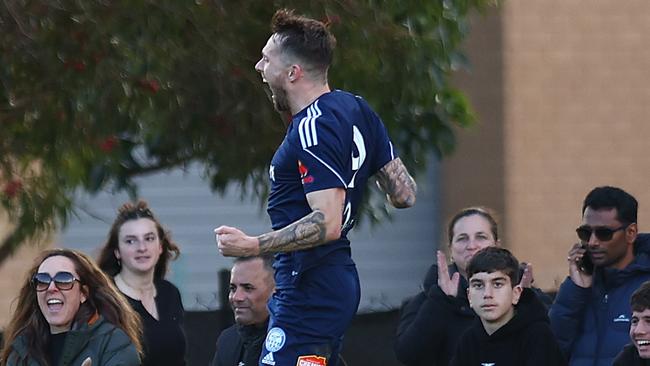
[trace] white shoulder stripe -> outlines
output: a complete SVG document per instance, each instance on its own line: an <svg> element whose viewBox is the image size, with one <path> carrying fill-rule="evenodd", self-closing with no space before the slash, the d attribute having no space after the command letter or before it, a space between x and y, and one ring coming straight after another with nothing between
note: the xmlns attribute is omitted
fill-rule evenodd
<svg viewBox="0 0 650 366"><path fill-rule="evenodd" d="M307 112L307 116L302 119L299 124L298 130L300 137L302 148L305 149L309 147L314 146L318 144L318 140L316 126L316 119L322 115L321 111L318 107L318 100L315 103L308 107Z"/></svg>
<svg viewBox="0 0 650 366"><path fill-rule="evenodd" d="M347 184L343 179L339 173L324 161L314 154L312 151L305 149L305 151L312 155L312 156L320 162L334 174L341 182L347 188Z"/></svg>
<svg viewBox="0 0 650 366"><path fill-rule="evenodd" d="M311 118L311 111L309 108L307 111L307 116L302 118L299 124L298 129L299 134L301 142L301 145L304 149L308 144L306 140L306 137L303 131L304 131L304 126L307 121Z"/></svg>
<svg viewBox="0 0 650 366"><path fill-rule="evenodd" d="M313 139L313 145L317 145L318 144L318 140L316 128L316 119L322 115L321 111L318 107L318 100L313 104L314 116L311 125L311 132Z"/></svg>

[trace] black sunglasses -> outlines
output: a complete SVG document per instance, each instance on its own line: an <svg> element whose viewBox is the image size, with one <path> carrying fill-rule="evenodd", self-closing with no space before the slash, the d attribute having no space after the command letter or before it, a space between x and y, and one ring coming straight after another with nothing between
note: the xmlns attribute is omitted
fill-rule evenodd
<svg viewBox="0 0 650 366"><path fill-rule="evenodd" d="M46 291L49 287L51 282L54 281L55 286L60 290L64 291L72 289L74 285L75 281L81 282L79 279L75 278L72 273L63 271L56 273L53 277L46 273L39 273L35 274L32 280L35 288L38 292Z"/></svg>
<svg viewBox="0 0 650 366"><path fill-rule="evenodd" d="M581 226L576 229L576 232L580 240L584 242L588 242L590 240L592 233L595 234L596 238L600 241L607 241L611 240L615 232L626 229L630 224L627 224L614 229L606 227L598 227L594 228L587 226Z"/></svg>

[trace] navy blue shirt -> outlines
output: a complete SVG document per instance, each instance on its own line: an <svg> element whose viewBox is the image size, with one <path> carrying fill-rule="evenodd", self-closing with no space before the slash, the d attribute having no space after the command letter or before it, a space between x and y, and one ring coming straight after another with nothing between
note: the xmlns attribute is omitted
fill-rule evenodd
<svg viewBox="0 0 650 366"><path fill-rule="evenodd" d="M276 285L279 289L291 282L293 277L319 263L344 264L352 263L347 232L352 228L368 178L396 157L382 121L362 98L344 91L336 90L323 95L293 117L283 141L273 157L269 171L271 187L267 210L274 230L280 229L302 218L312 212L306 197L307 193L333 188L345 188L346 194L341 235L339 239L310 249L276 255Z"/></svg>

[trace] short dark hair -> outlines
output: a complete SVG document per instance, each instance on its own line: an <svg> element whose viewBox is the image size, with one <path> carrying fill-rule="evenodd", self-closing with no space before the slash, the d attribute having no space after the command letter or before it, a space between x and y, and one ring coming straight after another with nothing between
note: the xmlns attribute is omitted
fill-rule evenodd
<svg viewBox="0 0 650 366"><path fill-rule="evenodd" d="M630 299L630 304L633 311L641 312L647 309L650 309L650 281L646 281L633 293Z"/></svg>
<svg viewBox="0 0 650 366"><path fill-rule="evenodd" d="M637 218L638 202L634 197L620 188L609 186L601 186L593 189L586 197L583 204L582 211L583 215L587 207L589 207L594 210L609 209L615 208L617 211L617 220L624 224L631 224L637 222Z"/></svg>
<svg viewBox="0 0 650 366"><path fill-rule="evenodd" d="M238 257L234 259L233 264L241 263L251 261L257 259L261 259L263 262L263 266L265 270L271 274L272 278L274 274L274 270L273 266L274 262L274 256L270 254L264 254L264 255L244 257Z"/></svg>
<svg viewBox="0 0 650 366"><path fill-rule="evenodd" d="M460 211L453 216L448 225L448 236L449 244L451 245L453 240L454 232L454 227L457 222L462 218L471 216L476 215L480 216L484 218L488 221L490 225L490 229L493 235L495 241L498 240L498 224L494 214L490 208L477 206L465 208Z"/></svg>
<svg viewBox="0 0 650 366"><path fill-rule="evenodd" d="M330 32L326 24L322 22L300 15L295 15L293 10L281 9L273 15L271 23L271 29L273 33L277 35L277 39L280 50L287 55L295 57L305 63L304 67L308 70L314 71L321 73L325 76L328 68L332 62L334 49L336 45L336 39Z"/></svg>
<svg viewBox="0 0 650 366"><path fill-rule="evenodd" d="M490 273L500 271L507 275L510 279L513 287L519 283L519 262L510 251L504 248L496 247L486 247L475 254L470 261L467 267L467 278L470 279L474 274L483 272Z"/></svg>

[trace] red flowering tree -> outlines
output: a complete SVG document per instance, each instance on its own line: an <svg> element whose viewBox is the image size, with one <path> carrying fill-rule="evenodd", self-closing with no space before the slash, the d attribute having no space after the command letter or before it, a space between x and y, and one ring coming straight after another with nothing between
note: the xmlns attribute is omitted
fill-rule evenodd
<svg viewBox="0 0 650 366"><path fill-rule="evenodd" d="M397 0L319 1L227 1L29 0L5 0L0 7L0 201L14 225L10 233L0 244L0 263L27 239L64 225L74 209L74 191L127 190L134 196L138 194L132 177L195 162L202 163L212 188L220 192L229 182L253 182L254 191L263 196L266 186L266 170L273 151L284 134L284 126L261 87L261 81L253 67L268 36L270 19L276 8L288 7L329 22L338 40L338 49L330 77L332 86L362 94L383 117L406 164L413 169L423 167L430 152L445 153L453 148L452 124L471 124L472 116L464 96L448 84L451 70L465 62L459 47L468 30L467 17L472 10L482 9L494 0L450 0L414 2Z"/></svg>

